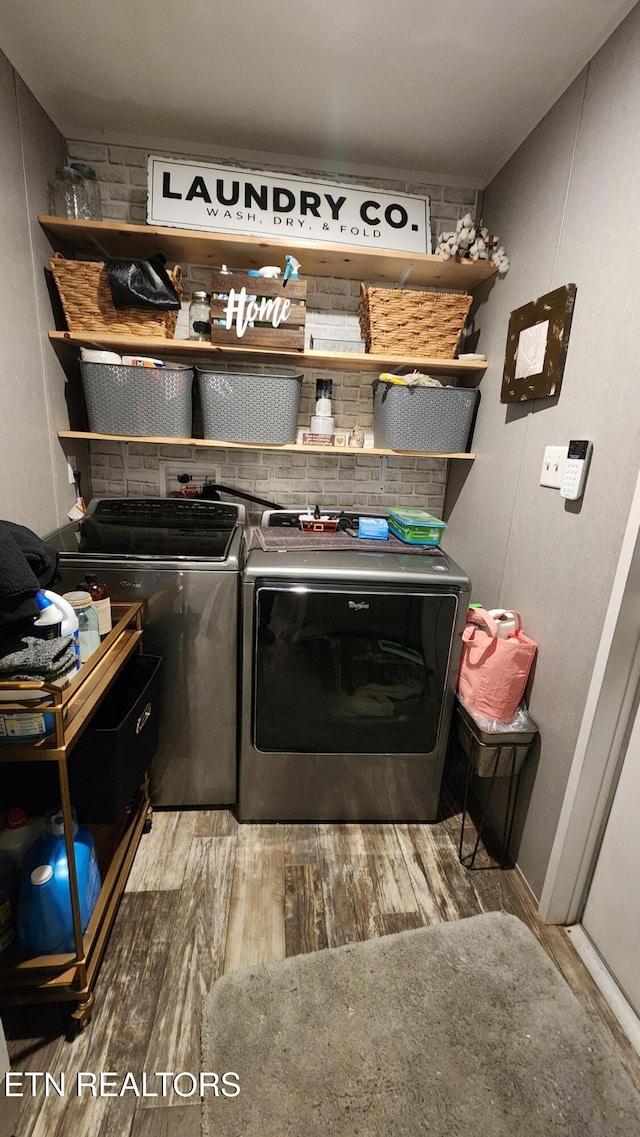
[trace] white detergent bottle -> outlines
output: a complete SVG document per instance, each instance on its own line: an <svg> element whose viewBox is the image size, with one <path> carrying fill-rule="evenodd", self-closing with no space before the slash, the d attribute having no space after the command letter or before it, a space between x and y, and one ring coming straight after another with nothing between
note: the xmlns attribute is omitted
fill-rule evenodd
<svg viewBox="0 0 640 1137"><path fill-rule="evenodd" d="M61 630L63 618L60 608L40 590L36 595L36 600L39 610L39 616L33 620L33 634L45 640L57 638L62 634Z"/></svg>

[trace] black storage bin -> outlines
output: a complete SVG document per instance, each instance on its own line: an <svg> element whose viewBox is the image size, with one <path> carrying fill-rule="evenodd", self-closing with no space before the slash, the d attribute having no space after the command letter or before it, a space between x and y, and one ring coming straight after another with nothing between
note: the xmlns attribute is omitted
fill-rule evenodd
<svg viewBox="0 0 640 1137"><path fill-rule="evenodd" d="M92 723L72 752L69 768L71 800L81 822L98 823L113 823L119 819L124 808L135 793L157 749L159 734L159 682L161 657L139 654L127 666L112 688L94 717Z"/></svg>

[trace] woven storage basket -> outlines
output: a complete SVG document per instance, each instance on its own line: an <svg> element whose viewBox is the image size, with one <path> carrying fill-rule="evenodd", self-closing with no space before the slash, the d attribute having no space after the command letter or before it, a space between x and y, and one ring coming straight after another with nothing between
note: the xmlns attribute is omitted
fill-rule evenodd
<svg viewBox="0 0 640 1137"><path fill-rule="evenodd" d="M213 440L284 445L296 441L302 375L239 374L211 372L197 367L199 396L202 410L204 438Z"/></svg>
<svg viewBox="0 0 640 1137"><path fill-rule="evenodd" d="M375 446L395 450L456 453L467 452L480 393L477 388L408 386L373 380L373 423Z"/></svg>
<svg viewBox="0 0 640 1137"><path fill-rule="evenodd" d="M192 434L192 402L193 368L185 365L175 365L162 368L84 362L80 364L91 432L95 433L170 438L190 438Z"/></svg>
<svg viewBox="0 0 640 1137"><path fill-rule="evenodd" d="M64 259L60 254L56 254L48 260L59 292L70 333L105 333L124 334L173 338L179 311L160 312L149 309L116 309L113 304L105 263ZM169 275L180 297L182 293L180 267L176 266Z"/></svg>
<svg viewBox="0 0 640 1137"><path fill-rule="evenodd" d="M392 352L408 355L421 355L436 358L454 358L472 300L470 294L427 292L371 287L362 282L359 309L361 333L368 353Z"/></svg>

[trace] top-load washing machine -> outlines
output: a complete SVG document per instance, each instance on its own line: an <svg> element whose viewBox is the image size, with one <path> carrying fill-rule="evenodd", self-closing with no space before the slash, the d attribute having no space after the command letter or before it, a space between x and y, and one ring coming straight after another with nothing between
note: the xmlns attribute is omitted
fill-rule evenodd
<svg viewBox="0 0 640 1137"><path fill-rule="evenodd" d="M388 542L363 542L344 533L304 534L298 529L298 511L267 512L256 534L242 576L242 699L239 794L239 819L246 821L430 821L436 818L461 645L470 592L469 578L441 548L412 548L391 537ZM357 525L357 512L349 517Z"/></svg>
<svg viewBox="0 0 640 1137"><path fill-rule="evenodd" d="M244 506L220 501L183 499L120 499L93 500L83 521L65 526L46 539L59 550L61 582L53 586L61 592L81 587L85 574L95 573L107 584L113 601L144 601L144 647L147 652L162 656L160 744L150 769L152 803L164 807L234 805L237 794L237 710L238 588L244 545Z"/></svg>

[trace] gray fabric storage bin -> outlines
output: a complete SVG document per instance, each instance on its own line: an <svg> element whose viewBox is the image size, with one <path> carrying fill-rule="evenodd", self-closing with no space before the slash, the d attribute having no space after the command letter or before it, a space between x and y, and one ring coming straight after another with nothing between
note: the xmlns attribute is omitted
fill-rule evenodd
<svg viewBox="0 0 640 1137"><path fill-rule="evenodd" d="M302 375L233 374L197 368L199 396L202 412L204 438L222 441L286 445L296 442Z"/></svg>
<svg viewBox="0 0 640 1137"><path fill-rule="evenodd" d="M193 367L177 364L163 368L82 362L80 364L91 432L106 434L186 438L190 438L192 433L192 403Z"/></svg>
<svg viewBox="0 0 640 1137"><path fill-rule="evenodd" d="M452 453L467 452L480 393L478 388L406 386L373 380L373 411L374 443L376 447L400 450L437 451Z"/></svg>

